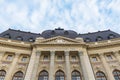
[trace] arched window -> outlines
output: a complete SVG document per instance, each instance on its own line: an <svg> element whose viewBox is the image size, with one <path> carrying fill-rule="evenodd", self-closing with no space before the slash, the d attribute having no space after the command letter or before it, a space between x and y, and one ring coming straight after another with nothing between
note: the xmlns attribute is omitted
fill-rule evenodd
<svg viewBox="0 0 120 80"><path fill-rule="evenodd" d="M80 76L80 73L79 72L75 70L75 71L72 72L72 80L82 80Z"/></svg>
<svg viewBox="0 0 120 80"><path fill-rule="evenodd" d="M38 80L48 80L48 72L44 70L40 72Z"/></svg>
<svg viewBox="0 0 120 80"><path fill-rule="evenodd" d="M22 77L24 77L22 72L20 71L19 71L15 73L13 77L13 80L24 80L24 78Z"/></svg>
<svg viewBox="0 0 120 80"><path fill-rule="evenodd" d="M55 80L65 80L65 76L63 71L59 70L58 70L55 75Z"/></svg>
<svg viewBox="0 0 120 80"><path fill-rule="evenodd" d="M115 80L120 80L120 71L118 70L114 70L113 73Z"/></svg>
<svg viewBox="0 0 120 80"><path fill-rule="evenodd" d="M107 80L105 74L102 72L100 71L96 73L96 80Z"/></svg>
<svg viewBox="0 0 120 80"><path fill-rule="evenodd" d="M0 80L4 80L5 78L6 72L4 70L0 70Z"/></svg>
<svg viewBox="0 0 120 80"><path fill-rule="evenodd" d="M101 41L103 38L100 36L99 35L96 39L96 41Z"/></svg>

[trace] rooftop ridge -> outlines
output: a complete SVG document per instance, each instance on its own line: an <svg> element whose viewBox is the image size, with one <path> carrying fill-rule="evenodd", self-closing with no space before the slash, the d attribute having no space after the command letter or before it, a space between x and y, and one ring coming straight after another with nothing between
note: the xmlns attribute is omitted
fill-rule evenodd
<svg viewBox="0 0 120 80"><path fill-rule="evenodd" d="M101 32L103 32L112 31L109 29L107 30L98 31L94 32L90 32L81 34L79 32L79 35L82 35L93 34Z"/></svg>
<svg viewBox="0 0 120 80"><path fill-rule="evenodd" d="M17 31L24 33L29 33L35 35L42 35L40 33L36 33L24 31L12 29L10 27L8 30L16 31L19 32Z"/></svg>

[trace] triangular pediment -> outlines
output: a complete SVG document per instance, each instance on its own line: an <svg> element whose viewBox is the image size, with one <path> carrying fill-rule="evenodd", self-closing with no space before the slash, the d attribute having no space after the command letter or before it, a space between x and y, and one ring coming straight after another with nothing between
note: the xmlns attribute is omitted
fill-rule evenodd
<svg viewBox="0 0 120 80"><path fill-rule="evenodd" d="M56 36L58 37L55 37L47 39L42 39L38 40L39 43L44 44L76 44L83 43L83 41L82 40L78 40L64 37L60 36Z"/></svg>

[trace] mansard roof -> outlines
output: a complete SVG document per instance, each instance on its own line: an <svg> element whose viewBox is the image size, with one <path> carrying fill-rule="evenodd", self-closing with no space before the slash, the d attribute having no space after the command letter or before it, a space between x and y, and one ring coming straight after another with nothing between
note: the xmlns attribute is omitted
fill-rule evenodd
<svg viewBox="0 0 120 80"><path fill-rule="evenodd" d="M101 31L90 33L83 34L79 34L76 32L72 30L66 30L59 28L58 28L54 30L46 30L41 33L42 34L27 32L18 30L10 29L9 29L5 31L0 34L0 37L4 38L8 38L10 39L23 41L30 42L34 42L37 37L41 37L45 38L45 39L54 37L59 36L67 37L72 39L79 38L77 37L84 38L82 39L86 42L94 42L103 40L107 40L115 38L119 38L120 36L120 34L114 32L110 30Z"/></svg>

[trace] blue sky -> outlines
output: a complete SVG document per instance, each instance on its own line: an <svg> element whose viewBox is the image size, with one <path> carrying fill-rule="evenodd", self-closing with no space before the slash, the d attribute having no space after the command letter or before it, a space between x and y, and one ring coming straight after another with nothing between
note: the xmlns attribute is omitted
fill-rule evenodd
<svg viewBox="0 0 120 80"><path fill-rule="evenodd" d="M59 27L66 29L70 29L78 32L79 33L83 33L100 31L110 29L116 32L120 33L120 0L0 0L0 32L7 30L9 28L15 29L18 30L28 31L36 33L40 33L45 30L48 29L53 29Z"/></svg>

